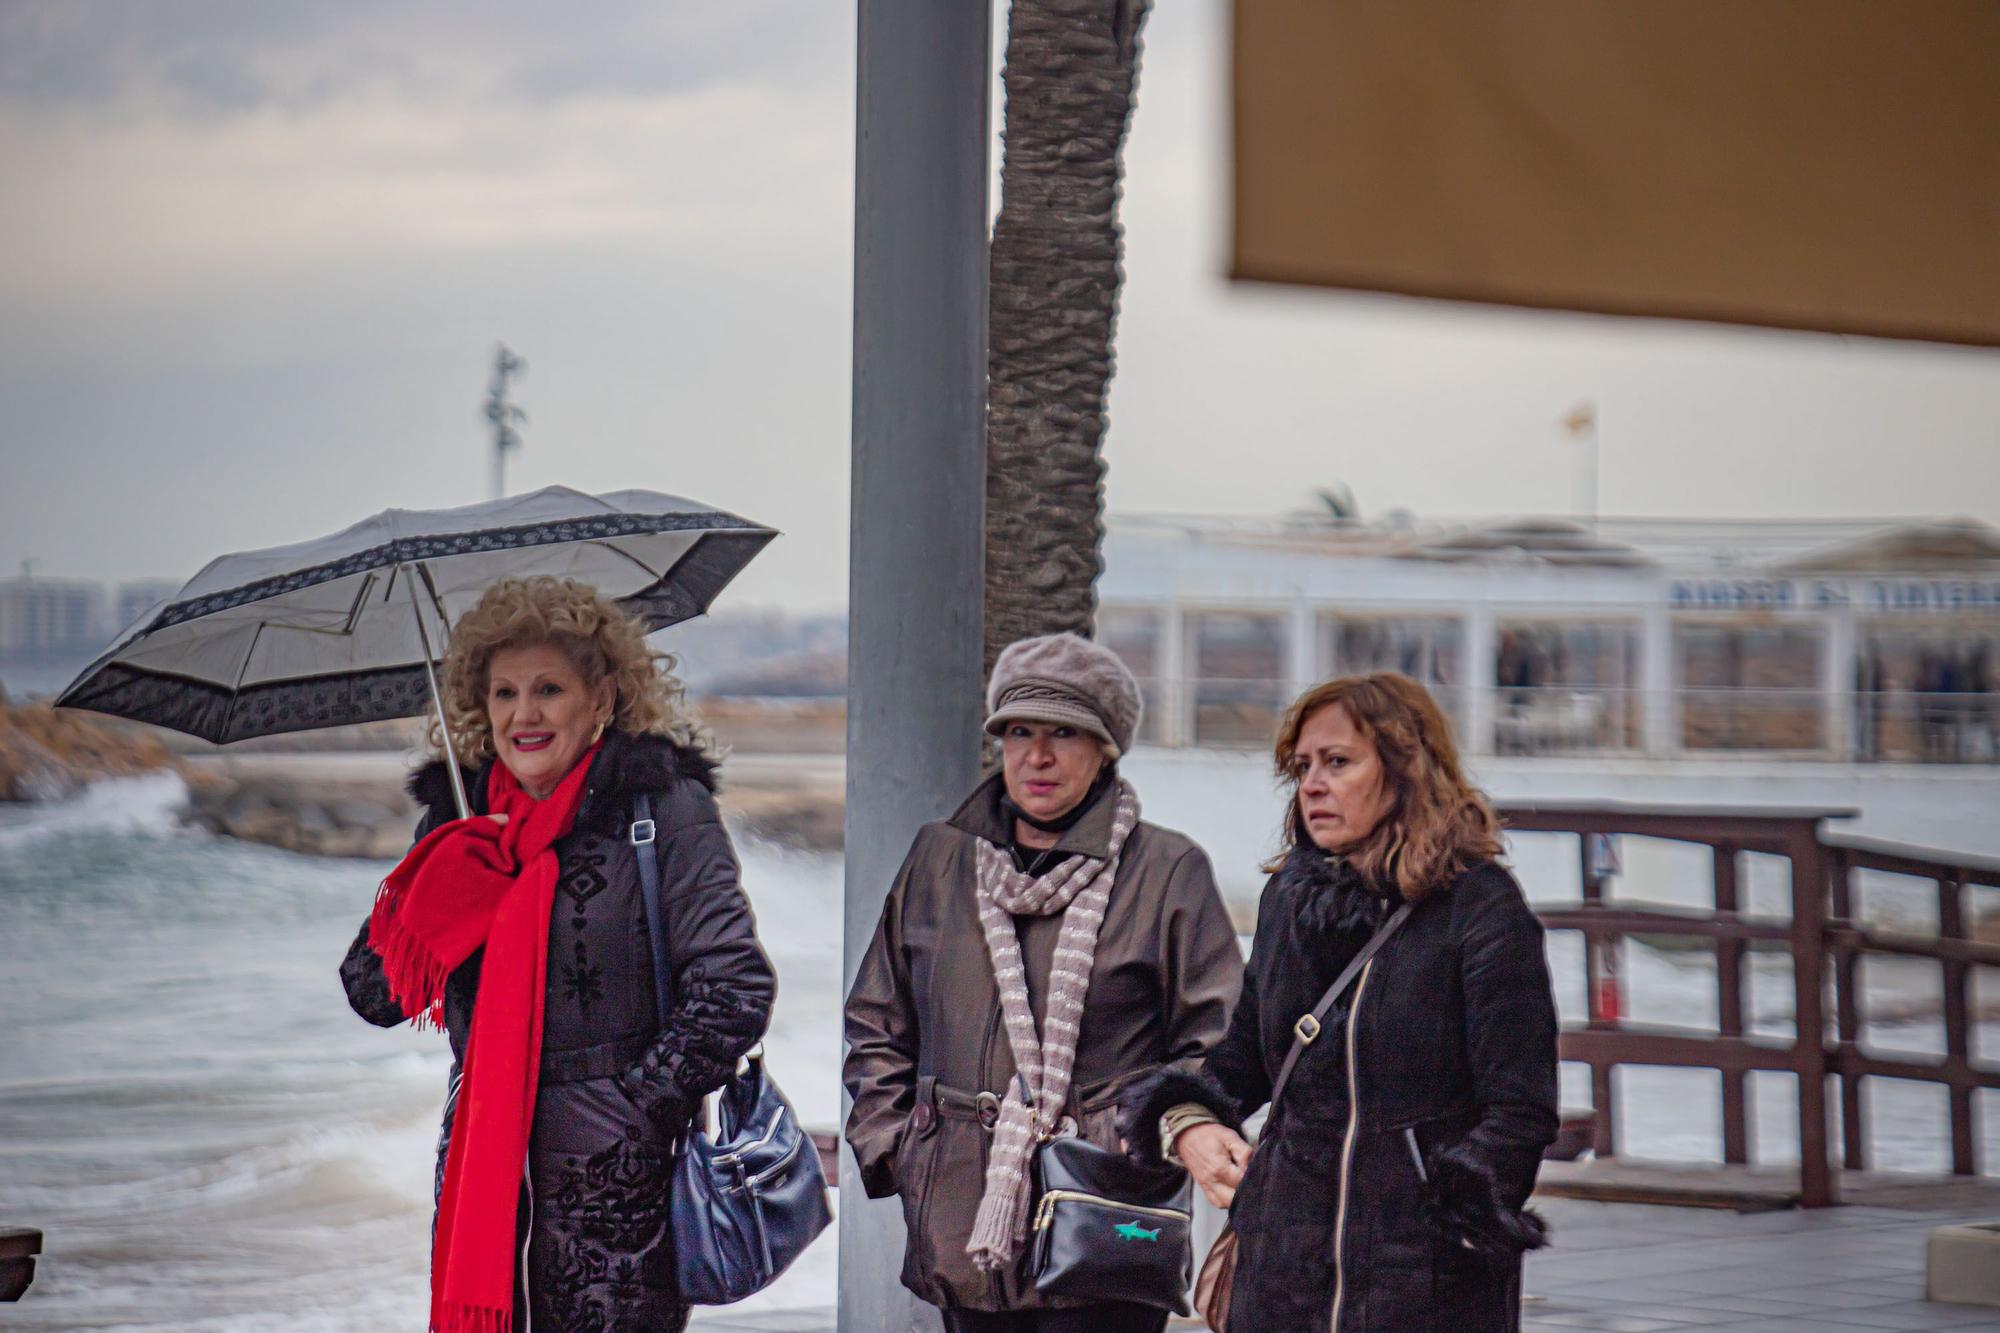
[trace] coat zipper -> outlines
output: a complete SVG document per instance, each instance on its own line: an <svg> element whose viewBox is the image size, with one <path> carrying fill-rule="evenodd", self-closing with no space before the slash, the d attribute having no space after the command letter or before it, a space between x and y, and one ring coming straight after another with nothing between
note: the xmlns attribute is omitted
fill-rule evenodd
<svg viewBox="0 0 2000 1333"><path fill-rule="evenodd" d="M1428 1184L1428 1172L1414 1126L1404 1128L1403 1134L1410 1152L1415 1169L1421 1183Z"/></svg>
<svg viewBox="0 0 2000 1333"><path fill-rule="evenodd" d="M531 1156L524 1159L523 1174L525 1186L527 1220L520 1252L523 1326L519 1333L532 1333L533 1323L530 1261L535 1211ZM579 804L579 814L596 794L596 787L587 785Z"/></svg>
<svg viewBox="0 0 2000 1333"><path fill-rule="evenodd" d="M524 1179L526 1186L527 1223L521 1249L521 1282L523 1301L523 1324L521 1333L532 1333L532 1299L530 1285L529 1251L531 1247L534 1221L534 1196L531 1163L524 1161Z"/></svg>
<svg viewBox="0 0 2000 1333"><path fill-rule="evenodd" d="M1373 960L1366 964L1356 985L1355 996L1347 1017L1345 1046L1346 1050L1350 1115L1342 1151L1340 1182L1333 1250L1336 1283L1329 1332L1338 1333L1344 1292L1343 1248L1351 1169L1359 1118L1358 1077L1356 1062L1356 1034L1363 996L1373 965Z"/></svg>

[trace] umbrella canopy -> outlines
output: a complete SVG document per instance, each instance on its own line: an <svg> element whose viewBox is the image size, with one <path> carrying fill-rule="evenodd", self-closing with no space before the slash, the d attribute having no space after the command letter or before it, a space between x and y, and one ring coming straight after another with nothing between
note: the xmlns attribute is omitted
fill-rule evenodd
<svg viewBox="0 0 2000 1333"><path fill-rule="evenodd" d="M56 703L169 727L213 742L411 716L431 708L428 668L451 625L499 578L554 574L588 583L657 630L703 612L776 531L681 497L634 489L594 496L560 487L449 510L389 510L339 532L305 543L221 556L127 630L65 690Z"/></svg>

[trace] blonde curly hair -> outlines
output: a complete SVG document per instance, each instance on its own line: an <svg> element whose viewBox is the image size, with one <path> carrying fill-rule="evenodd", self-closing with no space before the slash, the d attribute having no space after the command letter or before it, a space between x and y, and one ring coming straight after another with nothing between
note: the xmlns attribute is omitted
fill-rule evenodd
<svg viewBox="0 0 2000 1333"><path fill-rule="evenodd" d="M443 663L442 698L458 762L472 766L495 754L486 698L489 670L494 655L501 650L546 644L561 650L590 688L609 677L616 687L612 727L629 733L661 735L686 748L713 754L713 737L686 710L684 685L673 673L677 659L648 647L644 626L587 584L549 575L495 582L453 628ZM438 721L432 718L429 741L441 758L444 752Z"/></svg>

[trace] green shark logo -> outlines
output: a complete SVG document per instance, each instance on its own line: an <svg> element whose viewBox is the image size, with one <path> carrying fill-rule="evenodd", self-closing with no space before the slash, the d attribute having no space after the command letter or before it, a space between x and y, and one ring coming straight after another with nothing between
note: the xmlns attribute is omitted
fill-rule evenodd
<svg viewBox="0 0 2000 1333"><path fill-rule="evenodd" d="M1136 1221L1117 1224L1115 1231L1122 1240L1137 1241L1158 1242L1160 1232L1159 1228L1148 1230L1138 1225Z"/></svg>

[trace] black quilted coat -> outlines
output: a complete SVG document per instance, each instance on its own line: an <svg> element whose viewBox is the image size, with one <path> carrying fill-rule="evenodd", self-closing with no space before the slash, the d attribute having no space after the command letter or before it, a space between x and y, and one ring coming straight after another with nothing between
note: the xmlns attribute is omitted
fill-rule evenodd
<svg viewBox="0 0 2000 1333"><path fill-rule="evenodd" d="M1521 1252L1546 1240L1540 1219L1525 1209L1543 1149L1557 1132L1557 1024L1539 926L1510 873L1484 861L1422 899L1362 973L1304 1054L1261 1136L1231 1210L1239 1244L1230 1333L1431 1333L1519 1329ZM1351 871L1312 852L1295 852L1264 890L1249 970L1227 1034L1196 1076L1169 1075L1126 1099L1121 1123L1136 1155L1158 1156L1158 1117L1175 1104L1200 1101L1233 1127L1265 1104L1293 1037L1293 1029L1386 916L1388 906Z"/></svg>
<svg viewBox="0 0 2000 1333"><path fill-rule="evenodd" d="M688 1311L676 1287L669 1229L670 1143L690 1121L702 1095L720 1085L765 1030L775 992L774 973L755 936L752 914L713 798L714 764L662 738L612 732L594 759L573 831L556 844L560 867L549 938L542 1063L521 1220L526 1265L517 1264L516 1329L570 1333L630 1333L683 1327ZM402 1021L364 927L340 969L349 1000L361 1017L385 1027ZM660 1025L637 855L658 857L674 1004L667 1024ZM443 1118L447 1140L480 976L477 952L448 978L444 1015L455 1062ZM456 813L441 761L414 775L411 792L428 811L418 837ZM635 791L649 794L658 833L651 847L634 847L629 838ZM483 807L485 770L465 777L474 812ZM440 1185L446 1143L437 1155Z"/></svg>

